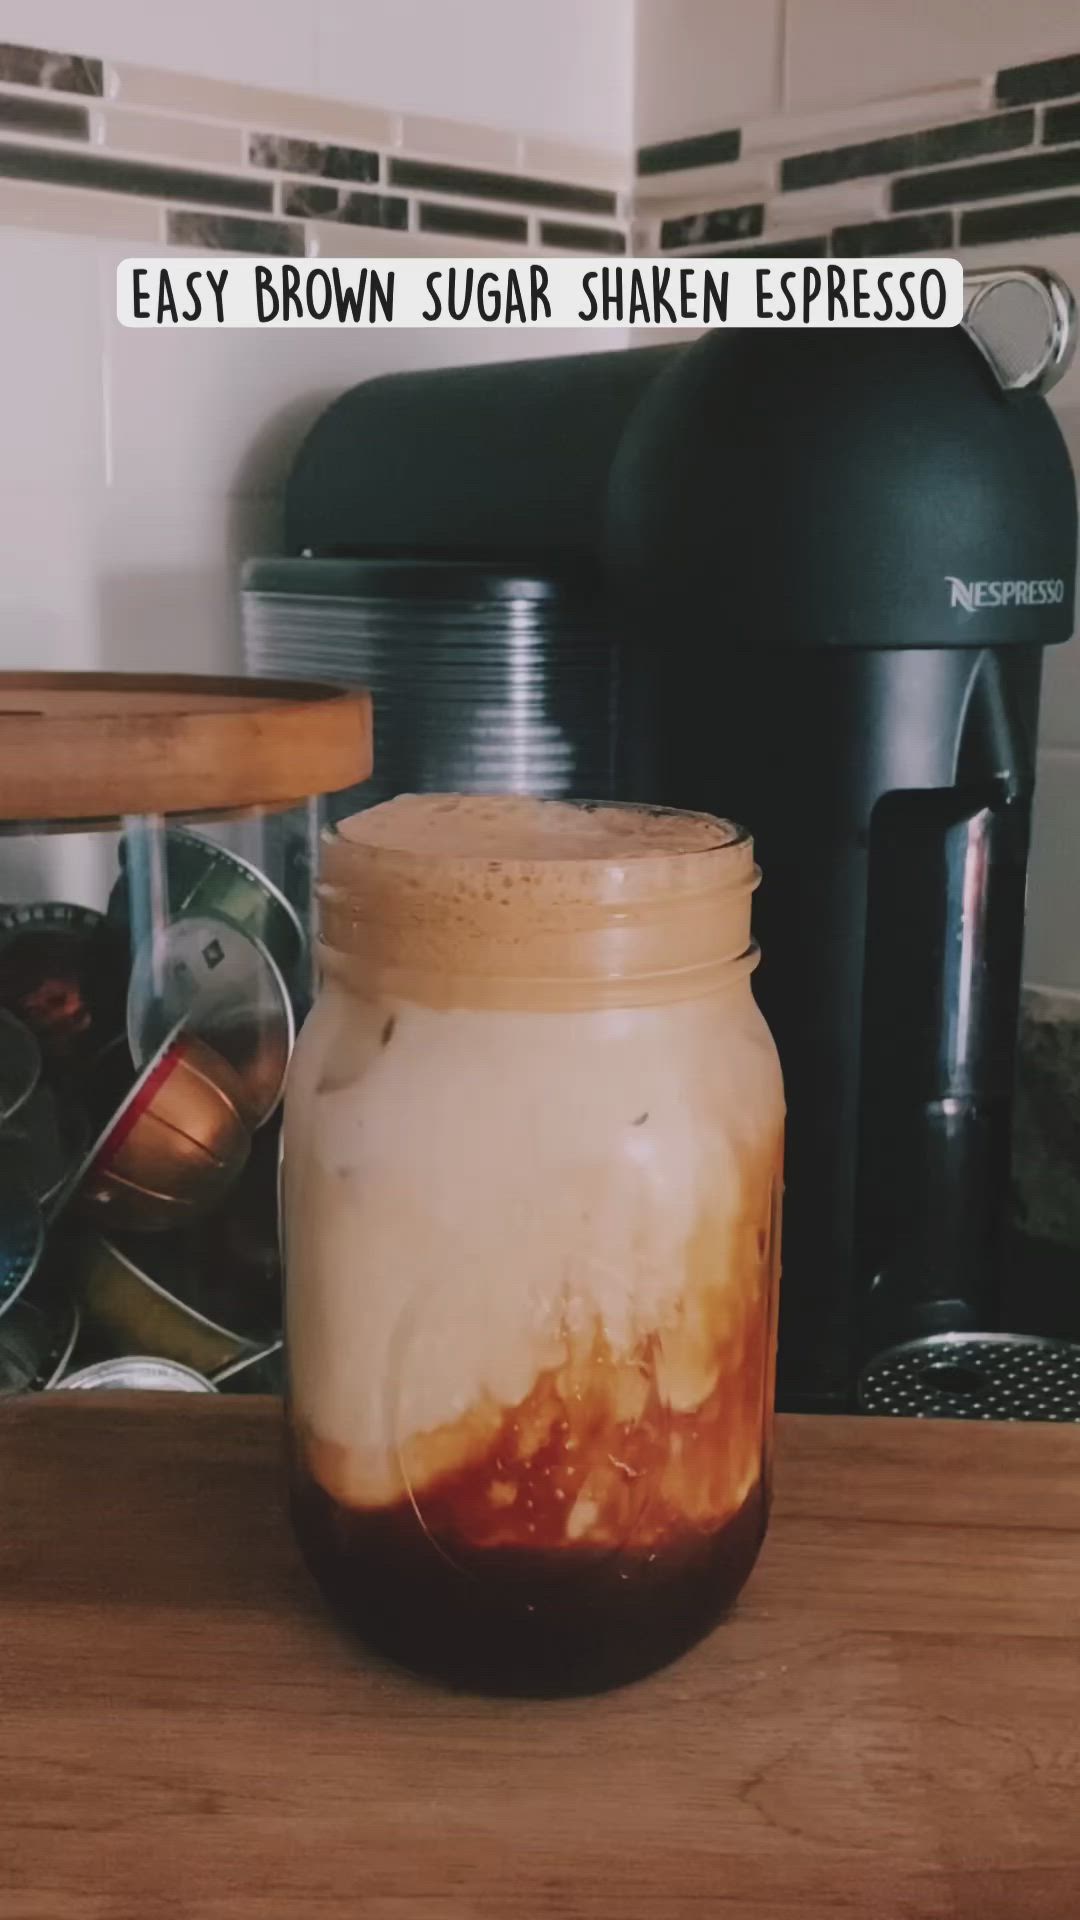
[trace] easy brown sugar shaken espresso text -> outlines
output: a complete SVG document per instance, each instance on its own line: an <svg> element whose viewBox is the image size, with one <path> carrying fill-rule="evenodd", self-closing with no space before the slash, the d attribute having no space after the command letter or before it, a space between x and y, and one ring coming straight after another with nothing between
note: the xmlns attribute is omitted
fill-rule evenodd
<svg viewBox="0 0 1080 1920"><path fill-rule="evenodd" d="M757 874L747 836L706 816L510 799L405 796L346 822L326 839L321 887L324 988L297 1047L285 1116L287 1306L294 1517L304 1553L330 1600L376 1648L429 1673L490 1690L583 1691L628 1680L672 1658L715 1624L748 1576L765 1529L769 1493L783 1111L776 1051L750 991L749 904Z"/></svg>

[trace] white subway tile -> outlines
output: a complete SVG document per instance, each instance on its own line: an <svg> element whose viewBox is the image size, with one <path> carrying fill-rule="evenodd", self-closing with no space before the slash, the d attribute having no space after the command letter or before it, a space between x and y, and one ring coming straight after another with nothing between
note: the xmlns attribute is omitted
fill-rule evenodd
<svg viewBox="0 0 1080 1920"><path fill-rule="evenodd" d="M241 127L139 111L125 111L116 107L97 108L91 115L93 142L109 151L170 160L236 168L245 162L245 137Z"/></svg>
<svg viewBox="0 0 1080 1920"><path fill-rule="evenodd" d="M1049 750L1039 755L1032 851L1029 875L1024 979L1053 988L1080 989L1080 855L1080 752Z"/></svg>
<svg viewBox="0 0 1080 1920"><path fill-rule="evenodd" d="M226 121L264 131L289 133L353 144L389 145L396 122L391 112L339 100L236 84L202 76L118 63L107 69L106 92L109 98L123 105Z"/></svg>
<svg viewBox="0 0 1080 1920"><path fill-rule="evenodd" d="M640 176L635 187L636 210L645 217L676 212L690 205L740 204L765 198L777 188L778 164L771 156L755 155L746 160L677 172Z"/></svg>
<svg viewBox="0 0 1080 1920"><path fill-rule="evenodd" d="M411 156L446 160L457 164L508 171L516 168L520 141L511 131L428 115L406 114L401 116L395 144L401 151Z"/></svg>
<svg viewBox="0 0 1080 1920"><path fill-rule="evenodd" d="M889 183L876 178L841 182L826 187L810 188L792 194L778 194L769 201L766 217L767 229L778 233L828 231L835 225L879 218L889 210Z"/></svg>
<svg viewBox="0 0 1080 1920"><path fill-rule="evenodd" d="M430 257L464 255L475 258L479 255L521 255L523 247L448 235L422 233L416 230L386 230L343 222L313 221L307 223L308 255L313 258L371 258L403 256Z"/></svg>
<svg viewBox="0 0 1080 1920"><path fill-rule="evenodd" d="M1076 51L1080 37L1076 7L1063 0L979 0L879 0L787 0L786 105L796 109L861 101L888 94L912 93L953 80L979 78L1009 64L1030 62L1058 53Z"/></svg>
<svg viewBox="0 0 1080 1920"><path fill-rule="evenodd" d="M780 106L781 0L638 0L635 101L635 144L641 146L742 125L750 118L772 112Z"/></svg>
<svg viewBox="0 0 1080 1920"><path fill-rule="evenodd" d="M109 194L79 189L56 188L13 180L0 180L0 229L20 227L42 232L52 230L73 234L123 238L155 244L160 236L160 212L153 202L130 195Z"/></svg>
<svg viewBox="0 0 1080 1920"><path fill-rule="evenodd" d="M918 129L979 116L989 108L993 97L990 78L933 86L914 96L872 97L843 108L814 113L784 112L747 122L742 131L742 150L745 155L762 151L809 151L824 150L911 129ZM875 96L880 89L870 80Z"/></svg>
<svg viewBox="0 0 1080 1920"><path fill-rule="evenodd" d="M633 159L628 149L622 152L525 136L517 141L516 167L522 172L535 177L567 180L573 183L612 189L628 188L633 182Z"/></svg>

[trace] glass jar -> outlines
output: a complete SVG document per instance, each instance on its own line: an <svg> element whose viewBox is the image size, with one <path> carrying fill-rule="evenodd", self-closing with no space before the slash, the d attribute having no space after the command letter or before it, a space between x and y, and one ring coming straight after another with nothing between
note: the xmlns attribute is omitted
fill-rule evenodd
<svg viewBox="0 0 1080 1920"><path fill-rule="evenodd" d="M77 1380L79 1385L168 1385L178 1364L231 1391L272 1377L282 1333L277 1191L281 1099L294 1035L311 1002L309 895L325 785L353 783L371 763L366 699L307 684L154 676L0 674L0 1397Z"/></svg>
<svg viewBox="0 0 1080 1920"><path fill-rule="evenodd" d="M758 876L747 834L707 815L521 799L406 796L349 819L324 835L320 890L323 987L294 1054L285 1107L286 1336L294 1518L301 1545L323 1591L371 1644L414 1667L491 1691L585 1691L627 1680L667 1661L712 1627L745 1582L764 1536L769 1496L783 1117L782 1079L773 1042L751 994L750 898Z"/></svg>

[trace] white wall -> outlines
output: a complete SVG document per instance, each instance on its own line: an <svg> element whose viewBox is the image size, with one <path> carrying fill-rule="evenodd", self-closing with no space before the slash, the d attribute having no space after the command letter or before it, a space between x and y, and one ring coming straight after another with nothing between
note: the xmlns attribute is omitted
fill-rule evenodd
<svg viewBox="0 0 1080 1920"><path fill-rule="evenodd" d="M3 665L228 671L238 664L236 573L242 558L277 548L279 485L300 437L325 404L349 385L380 371L509 355L506 343L485 333L265 334L187 332L170 337L120 328L112 312L115 266L128 250L123 243L11 229L0 233L2 276L21 296L7 305L0 358L0 413L5 429L0 489L3 561L0 571L0 643ZM581 337L538 333L514 339L516 355L581 349Z"/></svg>
<svg viewBox="0 0 1080 1920"><path fill-rule="evenodd" d="M878 96L907 94L1080 49L1080 10L1074 0L787 0L783 104L790 110L855 102Z"/></svg>
<svg viewBox="0 0 1080 1920"><path fill-rule="evenodd" d="M772 111L779 103L782 78L783 34L782 0L637 0L634 106L636 146L739 125L752 116Z"/></svg>
<svg viewBox="0 0 1080 1920"><path fill-rule="evenodd" d="M631 0L439 0L321 0L311 9L316 22L316 83L319 90L390 102L405 111L438 114L624 151L631 145L634 39Z"/></svg>

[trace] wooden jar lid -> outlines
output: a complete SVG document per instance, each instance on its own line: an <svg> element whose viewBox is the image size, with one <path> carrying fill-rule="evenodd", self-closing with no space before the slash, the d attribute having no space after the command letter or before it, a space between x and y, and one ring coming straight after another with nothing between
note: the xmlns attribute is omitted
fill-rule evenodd
<svg viewBox="0 0 1080 1920"><path fill-rule="evenodd" d="M206 676L38 673L0 673L0 820L92 822L139 814L221 813L255 807L282 808L310 796L342 790L368 777L372 763L371 702L367 693L307 682Z"/></svg>

